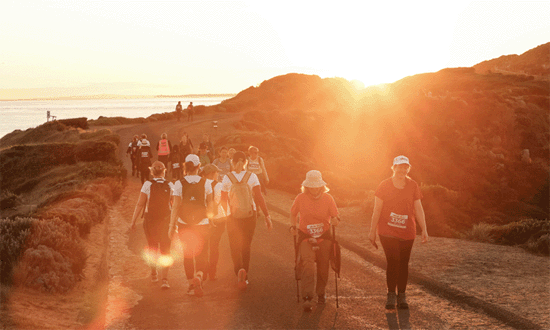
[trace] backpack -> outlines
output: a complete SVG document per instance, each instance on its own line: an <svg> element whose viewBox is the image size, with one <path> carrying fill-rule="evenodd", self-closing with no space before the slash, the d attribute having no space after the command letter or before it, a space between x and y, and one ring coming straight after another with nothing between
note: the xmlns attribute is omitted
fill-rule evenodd
<svg viewBox="0 0 550 330"><path fill-rule="evenodd" d="M178 212L178 216L187 224L192 225L196 225L205 218L207 218L207 213L205 197L205 178L201 178L199 182L195 183L189 183L186 179L181 179L180 181L182 185L182 200Z"/></svg>
<svg viewBox="0 0 550 330"><path fill-rule="evenodd" d="M146 214L146 219L156 222L160 222L164 220L169 219L171 212L169 204L170 202L170 195L171 189L169 185L168 181L160 182L155 181L157 180L151 180L152 186L151 184L149 199L148 210Z"/></svg>
<svg viewBox="0 0 550 330"><path fill-rule="evenodd" d="M229 193L229 207L233 218L239 219L251 217L254 213L253 198L253 194L252 190L248 184L248 181L252 173L247 171L241 181L238 181L234 174L230 171L227 175L232 183Z"/></svg>

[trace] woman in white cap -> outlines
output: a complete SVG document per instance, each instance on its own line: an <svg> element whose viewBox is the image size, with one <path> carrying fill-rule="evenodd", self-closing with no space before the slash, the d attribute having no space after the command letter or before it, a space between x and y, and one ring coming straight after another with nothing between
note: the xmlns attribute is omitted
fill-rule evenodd
<svg viewBox="0 0 550 330"><path fill-rule="evenodd" d="M321 172L312 169L306 174L306 178L301 187L302 191L295 199L291 209L291 225L290 230L292 235L298 235L298 242L299 256L303 265L301 277L303 305L304 311L311 311L313 306L314 292L318 296L317 304L325 304L325 290L328 280L330 251L332 244L330 234L330 225L336 226L339 222L337 206L333 198L328 192L327 184L323 181ZM315 272L317 276L317 283L315 283ZM299 216L299 223L297 228L298 214Z"/></svg>
<svg viewBox="0 0 550 330"><path fill-rule="evenodd" d="M188 154L185 160L185 164L186 176L182 179L175 182L173 189L174 203L172 209L168 236L171 238L176 231L176 225L178 235L184 246L184 268L189 284L188 290L187 294L202 297L203 293L202 283L206 278L208 267L208 242L210 231L210 223L207 212L212 202L212 180L201 178L198 174L200 170L200 161L198 156L194 154Z"/></svg>
<svg viewBox="0 0 550 330"><path fill-rule="evenodd" d="M401 309L408 309L405 293L408 279L408 265L412 248L416 235L416 220L422 229L422 244L429 240L424 213L421 201L422 195L418 184L408 176L411 167L408 158L404 156L394 157L392 169L393 176L383 181L378 187L375 193L374 207L369 235L369 239L376 248L376 232L378 232L385 254L387 262L386 278L388 291L387 296L386 309L395 309L397 302L397 307Z"/></svg>

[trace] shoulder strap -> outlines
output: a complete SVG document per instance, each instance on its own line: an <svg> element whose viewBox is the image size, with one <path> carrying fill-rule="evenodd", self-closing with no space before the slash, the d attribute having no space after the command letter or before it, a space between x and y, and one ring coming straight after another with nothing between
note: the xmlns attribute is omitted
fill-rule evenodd
<svg viewBox="0 0 550 330"><path fill-rule="evenodd" d="M236 184L234 183L240 182L236 179L235 175L231 172L230 171L227 175L227 176L230 180L233 183L231 184Z"/></svg>
<svg viewBox="0 0 550 330"><path fill-rule="evenodd" d="M252 173L247 171L243 177L243 178L240 182L248 183L248 181Z"/></svg>

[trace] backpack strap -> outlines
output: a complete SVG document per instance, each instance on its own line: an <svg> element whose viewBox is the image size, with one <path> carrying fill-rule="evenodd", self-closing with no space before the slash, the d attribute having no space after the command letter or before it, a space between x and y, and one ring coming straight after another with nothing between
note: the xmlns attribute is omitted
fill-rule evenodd
<svg viewBox="0 0 550 330"><path fill-rule="evenodd" d="M231 172L230 171L227 175L227 176L230 180L232 184L238 183L239 182L236 178L234 174Z"/></svg>
<svg viewBox="0 0 550 330"><path fill-rule="evenodd" d="M252 173L247 171L243 177L243 178L240 182L248 183L248 181Z"/></svg>

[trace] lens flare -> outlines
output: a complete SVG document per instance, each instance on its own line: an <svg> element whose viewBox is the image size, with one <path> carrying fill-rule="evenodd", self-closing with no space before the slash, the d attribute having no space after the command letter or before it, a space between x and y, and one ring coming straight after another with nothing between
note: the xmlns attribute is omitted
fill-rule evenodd
<svg viewBox="0 0 550 330"><path fill-rule="evenodd" d="M157 264L161 267L169 267L173 265L174 261L174 260L171 256L167 255L162 255L158 258Z"/></svg>

